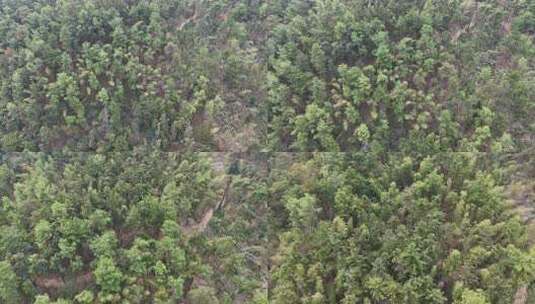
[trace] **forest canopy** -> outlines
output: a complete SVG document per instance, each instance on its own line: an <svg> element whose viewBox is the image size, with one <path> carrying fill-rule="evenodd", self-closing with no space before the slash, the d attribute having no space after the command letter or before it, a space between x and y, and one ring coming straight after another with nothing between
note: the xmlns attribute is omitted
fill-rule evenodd
<svg viewBox="0 0 535 304"><path fill-rule="evenodd" d="M87 0L0 0L0 289L0 304L98 304L102 303L257 304L470 304L535 303L535 20L535 0Z"/></svg>

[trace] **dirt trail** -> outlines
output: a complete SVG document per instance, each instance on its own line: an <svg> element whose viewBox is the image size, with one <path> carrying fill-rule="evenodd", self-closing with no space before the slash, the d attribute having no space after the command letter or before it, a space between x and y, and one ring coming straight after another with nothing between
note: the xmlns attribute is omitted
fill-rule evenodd
<svg viewBox="0 0 535 304"><path fill-rule="evenodd" d="M231 181L232 180L229 176L226 180L226 186L221 198L215 207L209 208L203 215L200 221L188 227L184 227L187 233L201 233L205 231L209 223L213 216L215 211L224 208L227 198L230 187Z"/></svg>
<svg viewBox="0 0 535 304"><path fill-rule="evenodd" d="M210 208L205 211L199 222L195 223L191 223L182 227L183 231L187 234L192 235L190 234L202 233L205 231L214 214L214 212L224 207L228 196L232 179L231 177L225 175L225 163L226 153L214 153L213 157L212 155L213 162L212 166L214 171L218 175L223 175L224 177L223 182L225 186L224 190L215 206Z"/></svg>
<svg viewBox="0 0 535 304"><path fill-rule="evenodd" d="M210 208L203 216L200 222L196 225L195 230L199 232L204 232L204 231L206 228L211 219L212 219L214 211L214 208Z"/></svg>
<svg viewBox="0 0 535 304"><path fill-rule="evenodd" d="M515 295L514 301L513 304L525 304L527 300L528 291L527 290L527 286L525 285L518 289Z"/></svg>

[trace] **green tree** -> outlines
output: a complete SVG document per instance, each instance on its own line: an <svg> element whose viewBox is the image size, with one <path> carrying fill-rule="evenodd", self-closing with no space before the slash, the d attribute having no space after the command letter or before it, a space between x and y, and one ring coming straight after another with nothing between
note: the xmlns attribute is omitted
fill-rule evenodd
<svg viewBox="0 0 535 304"><path fill-rule="evenodd" d="M8 261L0 261L0 298L7 303L16 303L20 301L20 297L18 289L18 280L16 275Z"/></svg>
<svg viewBox="0 0 535 304"><path fill-rule="evenodd" d="M116 265L112 258L108 257L101 257L97 262L96 268L94 273L96 282L104 293L119 293L122 287L123 275Z"/></svg>

